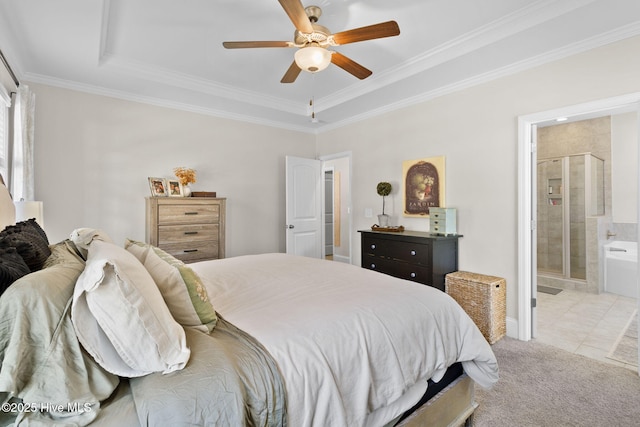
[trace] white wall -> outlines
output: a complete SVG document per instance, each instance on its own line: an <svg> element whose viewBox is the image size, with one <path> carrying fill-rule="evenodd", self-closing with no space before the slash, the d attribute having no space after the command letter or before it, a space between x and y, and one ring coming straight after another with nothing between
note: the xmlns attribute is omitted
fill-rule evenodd
<svg viewBox="0 0 640 427"><path fill-rule="evenodd" d="M219 197L227 197L226 256L266 252L284 252L285 197L284 192L284 156L315 157L315 137L311 135L158 107L46 86L27 83L36 93L35 166L36 199L44 201L46 231L52 241L63 240L76 227L102 228L119 244L126 238L145 239L145 198L150 195L147 176L173 178L173 168L180 165L197 169L197 182L191 186L194 190L216 191Z"/></svg>
<svg viewBox="0 0 640 427"><path fill-rule="evenodd" d="M611 116L611 152L612 206L612 222L617 223L637 223L638 185L638 117L636 112Z"/></svg>
<svg viewBox="0 0 640 427"><path fill-rule="evenodd" d="M193 189L216 191L228 199L227 256L284 250L284 156L314 157L352 151L353 264L360 264L360 243L358 229L369 229L372 219L363 217L365 208L378 212L382 203L374 188L382 179L395 186L386 206L394 224L403 224L407 229L428 230L428 219L402 218L402 161L442 155L446 157L446 205L458 208L461 269L507 278L507 317L517 318L517 226L517 120L519 116L640 91L640 36L426 102L324 133L316 137L309 135L96 96L39 85L31 85L37 96L36 141L36 197L45 201L45 222L53 241L63 238L76 226L102 227L118 242L125 237L144 238L144 198L149 194L147 176L171 176L173 166L196 167L200 179Z"/></svg>
<svg viewBox="0 0 640 427"><path fill-rule="evenodd" d="M363 217L365 208L380 210L380 198L375 191L376 183L383 180L391 182L394 188L388 204L395 225L402 224L408 229L428 231L428 220L402 217L402 161L444 155L446 159L446 206L458 208L458 229L461 234L459 263L460 269L503 277L507 279L507 316L517 320L518 286L517 280L518 228L517 204L518 180L518 147L517 120L519 116L640 91L640 36L435 99L431 101L319 135L318 150L320 155L341 150L352 150L352 168L354 263L360 264L360 242L357 230L370 228L371 219Z"/></svg>

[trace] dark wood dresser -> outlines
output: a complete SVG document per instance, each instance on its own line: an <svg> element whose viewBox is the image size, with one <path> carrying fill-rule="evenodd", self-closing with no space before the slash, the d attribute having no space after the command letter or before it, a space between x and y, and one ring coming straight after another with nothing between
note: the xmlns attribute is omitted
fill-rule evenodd
<svg viewBox="0 0 640 427"><path fill-rule="evenodd" d="M462 235L437 235L426 232L409 231L397 232L387 232L360 230L361 236L361 267L431 286L445 291L445 275L458 270L458 240Z"/></svg>

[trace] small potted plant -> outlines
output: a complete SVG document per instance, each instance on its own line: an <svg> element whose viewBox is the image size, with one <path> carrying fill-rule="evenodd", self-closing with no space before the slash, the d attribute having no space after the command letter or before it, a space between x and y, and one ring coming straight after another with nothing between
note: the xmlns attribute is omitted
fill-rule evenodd
<svg viewBox="0 0 640 427"><path fill-rule="evenodd" d="M377 184L377 194L382 196L383 202L382 214L378 215L379 226L383 227L387 227L389 224L389 216L385 214L385 197L391 193L392 189L392 185L387 182L381 182Z"/></svg>

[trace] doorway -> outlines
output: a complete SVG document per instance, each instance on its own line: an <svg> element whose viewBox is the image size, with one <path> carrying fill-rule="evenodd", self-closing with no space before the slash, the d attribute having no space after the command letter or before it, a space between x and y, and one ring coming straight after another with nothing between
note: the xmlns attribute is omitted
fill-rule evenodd
<svg viewBox="0 0 640 427"><path fill-rule="evenodd" d="M567 117L573 120L597 117L623 112L637 112L640 101L640 93L620 97L524 116L519 118L519 220L518 245L519 249L518 324L518 337L522 340L529 340L536 336L537 256L537 217L535 209L537 203L536 186L538 186L536 149L537 125L547 123L559 117ZM634 232L635 240L638 240L637 218ZM636 175L635 182L640 181Z"/></svg>
<svg viewBox="0 0 640 427"><path fill-rule="evenodd" d="M627 348L634 344L629 336L621 345L618 340L628 329L628 324L635 314L636 302L634 298L610 292L605 293L602 288L600 252L606 242L607 233L617 229L620 224L613 221L612 196L620 193L620 179L612 180L612 176L618 177L636 174L637 167L611 161L613 152L617 161L621 151L625 152L637 145L632 135L623 131L633 126L637 120L635 112L631 112L541 125L537 127L536 203L537 277L537 317L534 337L539 342L607 363L612 363L634 369L635 358L629 359ZM635 240L635 236L626 234L619 230L620 240ZM616 212L624 211L623 207L617 204ZM627 187L629 179L621 181Z"/></svg>
<svg viewBox="0 0 640 427"><path fill-rule="evenodd" d="M320 157L322 164L324 188L323 238L324 257L338 262L351 263L352 259L351 248L352 244L351 227L351 152L344 152Z"/></svg>
<svg viewBox="0 0 640 427"><path fill-rule="evenodd" d="M324 177L324 229L324 258L327 260L333 260L334 248L334 234L339 232L339 224L334 223L334 172L333 168L323 169ZM338 239L338 247L340 243Z"/></svg>

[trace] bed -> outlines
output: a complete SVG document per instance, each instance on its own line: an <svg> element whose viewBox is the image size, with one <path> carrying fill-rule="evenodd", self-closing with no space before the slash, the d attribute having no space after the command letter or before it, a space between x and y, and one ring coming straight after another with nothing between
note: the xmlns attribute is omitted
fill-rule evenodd
<svg viewBox="0 0 640 427"><path fill-rule="evenodd" d="M129 240L123 245L114 244L103 232L84 229L73 238L47 246L50 252L39 268L8 284L0 299L0 397L3 403L0 425L85 425L106 426L167 425L368 426L453 425L470 421L474 410L473 386L490 387L498 380L498 366L489 344L458 304L442 291L345 264L277 253L243 256L185 265L146 243Z"/></svg>

